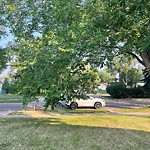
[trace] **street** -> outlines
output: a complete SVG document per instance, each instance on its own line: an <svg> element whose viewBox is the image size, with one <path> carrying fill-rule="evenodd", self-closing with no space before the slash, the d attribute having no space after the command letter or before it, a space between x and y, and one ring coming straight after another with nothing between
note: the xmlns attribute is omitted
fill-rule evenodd
<svg viewBox="0 0 150 150"><path fill-rule="evenodd" d="M121 100L117 99L119 100L108 99L104 98L106 103L106 107L117 108L128 108L139 107L150 106L150 99L136 100L130 100L124 99L126 100ZM13 111L22 110L22 105L23 107L22 103L0 103L0 113L5 112L9 112ZM28 104L27 109L33 110L36 106L37 109L44 109L44 102L42 97L41 99L40 97L39 102L32 102ZM56 108L57 109L64 109L66 108L58 105Z"/></svg>

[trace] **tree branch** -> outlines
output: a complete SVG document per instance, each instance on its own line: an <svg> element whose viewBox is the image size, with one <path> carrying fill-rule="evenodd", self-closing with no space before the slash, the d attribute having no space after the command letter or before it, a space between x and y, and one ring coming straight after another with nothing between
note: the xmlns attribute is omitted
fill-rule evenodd
<svg viewBox="0 0 150 150"><path fill-rule="evenodd" d="M137 61L145 67L146 67L144 62L135 54L131 52L125 52L128 54L133 56L133 57L137 59ZM113 46L101 45L102 47L113 48L119 49L121 48L117 46Z"/></svg>
<svg viewBox="0 0 150 150"><path fill-rule="evenodd" d="M131 52L127 52L127 54L132 55L135 59L136 57L137 61L145 67L146 67L143 61L135 54Z"/></svg>

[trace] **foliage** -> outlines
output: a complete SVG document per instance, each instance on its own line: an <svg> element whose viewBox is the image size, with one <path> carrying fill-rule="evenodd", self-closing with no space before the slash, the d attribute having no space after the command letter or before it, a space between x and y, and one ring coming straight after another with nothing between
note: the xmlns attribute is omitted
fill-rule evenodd
<svg viewBox="0 0 150 150"><path fill-rule="evenodd" d="M117 51L123 53L126 53L134 57L148 70L148 74L150 75L150 40L149 42L150 36L150 27L148 14L150 13L150 3L147 1L141 0L143 1L138 1L134 2L126 1L120 0L122 1L106 1L106 10L107 14L105 16L108 23L107 25L110 30L108 30L109 32L110 42L114 45L113 43L119 43L121 44L117 47L122 49Z"/></svg>
<svg viewBox="0 0 150 150"><path fill-rule="evenodd" d="M112 83L111 83L107 86L106 90L108 94L109 94L114 98L124 98L128 97L128 92L124 84L116 82Z"/></svg>
<svg viewBox="0 0 150 150"><path fill-rule="evenodd" d="M108 85L106 89L108 94L112 95L111 96L111 97L116 98L150 98L150 94L149 90L147 90L143 87L142 86L131 88L126 88L124 84L120 83L112 83Z"/></svg>
<svg viewBox="0 0 150 150"><path fill-rule="evenodd" d="M145 96L145 92L143 88L144 87L137 87L129 89L128 97L137 98L145 98L146 94Z"/></svg>
<svg viewBox="0 0 150 150"><path fill-rule="evenodd" d="M2 90L5 90L7 95L9 92L9 83L7 78L6 77L2 86Z"/></svg>
<svg viewBox="0 0 150 150"><path fill-rule="evenodd" d="M0 2L0 9L1 7L0 12L0 41L6 34L6 32L5 27L6 29L5 25L5 21L3 17L3 12L4 14L3 8L3 4L4 3ZM1 47L0 45L0 73L2 69L6 68L7 57L6 54L6 49Z"/></svg>
<svg viewBox="0 0 150 150"><path fill-rule="evenodd" d="M6 68L7 57L6 54L6 50L2 48L0 48L0 71L5 68Z"/></svg>
<svg viewBox="0 0 150 150"><path fill-rule="evenodd" d="M43 50L41 50L36 58L36 63L33 64L25 67L25 69L21 69L17 72L21 75L20 76L17 80L21 93L25 95L27 97L34 97L40 94L44 95L45 97L46 103L45 107L47 108L50 104L52 109L56 106L59 100L71 100L75 98L79 99L82 98L87 98L86 94L93 92L96 88L99 82L99 78L96 72L85 65L83 61L75 59L75 57L74 56L74 61L72 61L72 57L69 55L74 55L71 53L58 51L54 57L53 53L49 54L52 50L47 50L44 55ZM43 53L44 57L42 55Z"/></svg>
<svg viewBox="0 0 150 150"><path fill-rule="evenodd" d="M120 81L121 82L127 86L128 87L133 88L131 87L136 87L136 84L142 79L142 75L138 69L134 68L130 68L130 69L127 73L121 72L120 75L119 79Z"/></svg>
<svg viewBox="0 0 150 150"><path fill-rule="evenodd" d="M136 86L136 84L142 79L142 75L141 70L138 66L138 69L134 67L137 66L137 62L131 55L130 57L126 55L122 55L124 54L116 56L115 56L113 60L111 62L111 66L108 66L108 71L113 74L117 77L118 75L119 81L120 82L122 82L126 86L131 88Z"/></svg>
<svg viewBox="0 0 150 150"><path fill-rule="evenodd" d="M2 85L2 90L6 91L6 95L7 94L9 93L10 94L15 94L17 91L17 85L13 82L11 81L10 83L10 80L6 78L5 77L4 83Z"/></svg>
<svg viewBox="0 0 150 150"><path fill-rule="evenodd" d="M111 62L116 55L125 54L131 55L137 59L142 65L148 69L148 73L150 74L150 62L149 41L150 37L149 22L149 2L144 0L131 2L122 0L112 0L114 1L106 0L87 1L77 0L72 1L60 0L55 1L53 0L40 0L32 2L28 0L20 1L22 0L15 1L7 0L3 2L4 14L7 24L14 35L16 39L17 46L15 49L16 61L15 65L18 66L18 74L21 76L18 82L20 83L21 91L27 95L32 96L37 94L42 91L47 97L47 105L51 101L57 101L58 97L66 98L70 99L79 96L84 97L86 93L91 92L91 84L93 89L95 86L95 80L89 78L89 73L86 71L85 66L90 66L92 71L94 71L94 67L102 66ZM85 82L87 77L89 82ZM54 94L55 91L58 95ZM51 95L53 92L54 96Z"/></svg>
<svg viewBox="0 0 150 150"><path fill-rule="evenodd" d="M132 56L129 56L124 54L120 54L120 55L115 56L111 62L111 64L112 65L108 66L108 71L111 72L111 73L116 75L118 73L122 73L127 74L129 70L135 66L137 62Z"/></svg>
<svg viewBox="0 0 150 150"><path fill-rule="evenodd" d="M114 80L114 76L112 75L108 72L106 71L108 70L100 70L99 72L98 70L99 79L100 77L101 82L106 83L112 82Z"/></svg>

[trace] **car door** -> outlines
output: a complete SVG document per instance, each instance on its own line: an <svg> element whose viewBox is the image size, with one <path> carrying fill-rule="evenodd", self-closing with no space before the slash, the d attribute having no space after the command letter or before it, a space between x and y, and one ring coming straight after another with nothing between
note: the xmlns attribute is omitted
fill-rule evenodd
<svg viewBox="0 0 150 150"><path fill-rule="evenodd" d="M78 107L88 107L93 106L92 103L93 103L91 98L88 98L90 99L84 100L82 99L78 100Z"/></svg>

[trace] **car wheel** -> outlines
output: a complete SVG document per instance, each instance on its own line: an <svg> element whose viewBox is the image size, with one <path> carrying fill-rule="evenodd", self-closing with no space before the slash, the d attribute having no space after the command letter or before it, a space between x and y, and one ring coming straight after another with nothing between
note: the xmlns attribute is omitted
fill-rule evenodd
<svg viewBox="0 0 150 150"><path fill-rule="evenodd" d="M100 102L96 102L94 105L94 108L97 109L103 106L102 105Z"/></svg>
<svg viewBox="0 0 150 150"><path fill-rule="evenodd" d="M73 110L77 109L78 105L77 103L73 102L70 104L70 108Z"/></svg>

